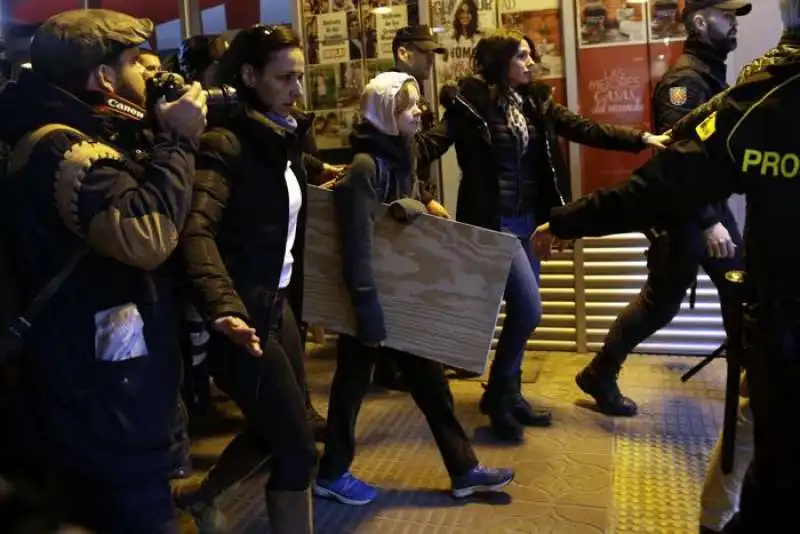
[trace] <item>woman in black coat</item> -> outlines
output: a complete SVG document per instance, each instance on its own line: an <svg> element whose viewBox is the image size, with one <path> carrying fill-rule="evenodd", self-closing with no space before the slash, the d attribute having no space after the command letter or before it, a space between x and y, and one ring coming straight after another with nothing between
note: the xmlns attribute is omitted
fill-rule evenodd
<svg viewBox="0 0 800 534"><path fill-rule="evenodd" d="M301 317L307 174L302 151L310 120L294 110L302 95L303 53L298 37L288 28L259 26L240 31L219 64L221 80L236 87L241 102L223 122L202 136L192 210L184 231L182 247L194 302L212 329L209 351L211 373L217 385L235 401L245 415L246 427L223 452L220 460L204 481L200 491L182 500L198 518L221 491L251 472L271 454L272 470L265 492L271 531L277 534L311 534L313 530L309 488L317 456L304 400L303 348L296 318Z"/></svg>
<svg viewBox="0 0 800 534"><path fill-rule="evenodd" d="M449 131L454 136L459 165L462 171L456 217L458 221L515 234L525 245L537 225L547 221L550 209L563 204L570 196L569 178L560 151L559 137L598 148L636 152L648 146L660 147L665 138L626 127L600 124L580 116L553 101L549 86L534 79L536 65L535 46L529 38L514 30L499 30L479 41L474 51L473 66L475 74L461 81L458 90L467 106L451 106L446 116ZM480 402L480 410L489 416L494 430L501 439L518 442L523 436L522 426L545 426L551 423L551 413L533 409L521 394L521 365L527 342L541 319L541 300L538 287L539 263L527 253L527 246L522 246L513 259L505 293L506 315L486 391Z"/></svg>

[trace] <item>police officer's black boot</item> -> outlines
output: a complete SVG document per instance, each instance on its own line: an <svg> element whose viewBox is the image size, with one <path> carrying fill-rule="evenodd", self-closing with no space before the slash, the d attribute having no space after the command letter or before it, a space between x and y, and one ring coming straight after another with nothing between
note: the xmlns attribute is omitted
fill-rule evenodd
<svg viewBox="0 0 800 534"><path fill-rule="evenodd" d="M594 398L600 412L612 416L619 416L630 417L637 414L637 404L632 400L622 395L617 382L621 364L610 355L601 351L576 377L576 383L582 391Z"/></svg>
<svg viewBox="0 0 800 534"><path fill-rule="evenodd" d="M516 400L515 389L516 377L492 377L479 403L479 408L481 413L489 416L492 429L496 437L502 441L514 443L522 442L524 435L523 427L514 415L514 408Z"/></svg>
<svg viewBox="0 0 800 534"><path fill-rule="evenodd" d="M550 426L552 423L552 413L547 410L533 408L529 401L523 396L521 391L522 377L522 372L517 372L514 394L512 413L519 423L525 426L540 427Z"/></svg>

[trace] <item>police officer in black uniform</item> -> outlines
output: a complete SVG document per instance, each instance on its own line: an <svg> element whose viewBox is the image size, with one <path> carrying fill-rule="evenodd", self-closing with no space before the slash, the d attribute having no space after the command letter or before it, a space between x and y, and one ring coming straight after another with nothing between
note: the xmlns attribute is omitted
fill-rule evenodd
<svg viewBox="0 0 800 534"><path fill-rule="evenodd" d="M727 198L732 193L746 193L748 206L745 246L744 366L747 372L751 405L754 415L755 456L743 488L739 514L725 527L725 533L790 532L796 531L796 505L800 490L800 434L797 430L797 415L800 410L800 281L798 274L800 250L785 238L800 234L800 139L792 134L800 117L800 54L789 57L730 90L720 108L696 127L690 139L679 141L638 169L629 181L596 192L551 213L550 223L537 229L531 243L538 257L547 258L553 246L583 236L598 236L648 228L668 216L692 217L699 206ZM799 0L783 0L782 8L792 9L796 20L800 11Z"/></svg>
<svg viewBox="0 0 800 534"><path fill-rule="evenodd" d="M688 220L677 221L672 217L668 217L647 233L652 245L648 251L648 278L640 293L621 313L611 327L598 354L588 366L577 375L576 382L583 391L593 397L604 414L620 416L634 416L638 410L635 402L621 394L616 379L628 353L674 318L687 291L696 279L698 267L702 266L717 288L723 312L736 301L732 287L725 280L725 272L741 268L741 236L726 200L702 207ZM688 0L682 15L689 36L683 53L661 79L655 89L653 99L656 132L666 132L676 121L726 88L726 57L737 45L737 16L747 15L753 6L743 0Z"/></svg>

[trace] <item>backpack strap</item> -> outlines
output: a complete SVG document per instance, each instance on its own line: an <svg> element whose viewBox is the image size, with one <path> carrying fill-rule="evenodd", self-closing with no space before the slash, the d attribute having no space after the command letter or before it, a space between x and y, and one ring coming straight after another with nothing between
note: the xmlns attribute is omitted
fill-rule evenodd
<svg viewBox="0 0 800 534"><path fill-rule="evenodd" d="M4 332L0 332L0 363L12 352L19 350L23 337L30 328L35 318L73 272L80 261L88 252L89 247L82 246L69 257L66 263L61 269L39 292L25 307ZM57 131L66 131L85 137L83 133L73 128L59 124L47 124L26 135L15 145L9 161L7 178L22 169L28 162L36 145L48 135Z"/></svg>
<svg viewBox="0 0 800 534"><path fill-rule="evenodd" d="M85 138L85 134L71 127L61 124L54 123L44 125L33 131L28 133L21 139L16 144L9 159L7 176L12 176L21 170L29 161L34 149L38 143L48 135L57 131L69 132Z"/></svg>

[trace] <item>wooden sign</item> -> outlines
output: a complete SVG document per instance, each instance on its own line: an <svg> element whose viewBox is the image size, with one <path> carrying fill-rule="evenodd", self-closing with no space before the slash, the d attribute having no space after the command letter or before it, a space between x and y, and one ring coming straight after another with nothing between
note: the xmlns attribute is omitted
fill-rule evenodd
<svg viewBox="0 0 800 534"><path fill-rule="evenodd" d="M485 370L512 258L521 245L515 236L426 215L409 224L398 223L388 215L386 205L377 209L373 256L373 268L387 328L386 346L459 368L481 373ZM355 322L348 292L343 282L340 244L334 210L333 192L309 185L304 287L304 320L334 332L355 334Z"/></svg>

